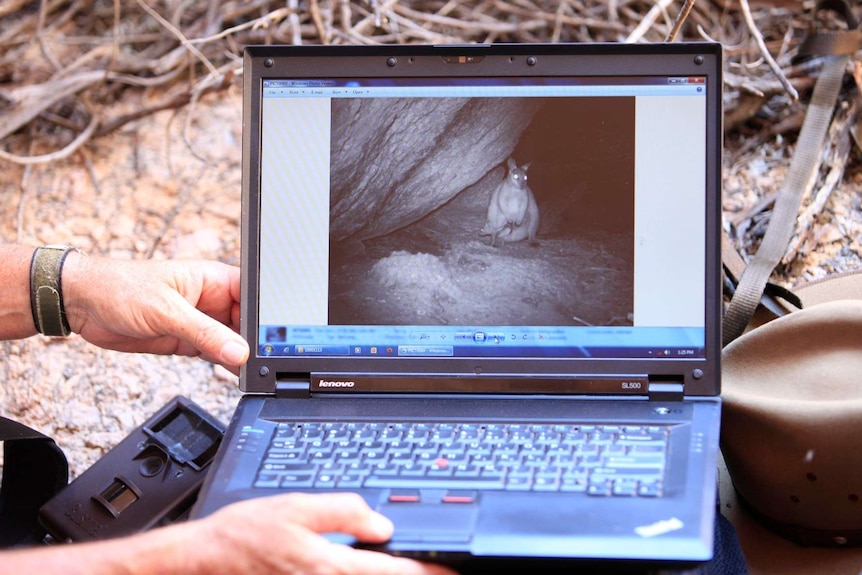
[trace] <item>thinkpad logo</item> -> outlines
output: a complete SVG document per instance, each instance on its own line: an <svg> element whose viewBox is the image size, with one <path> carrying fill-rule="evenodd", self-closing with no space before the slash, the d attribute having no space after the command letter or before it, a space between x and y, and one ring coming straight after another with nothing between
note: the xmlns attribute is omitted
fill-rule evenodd
<svg viewBox="0 0 862 575"><path fill-rule="evenodd" d="M321 380L319 383L319 387L324 388L351 388L355 386L355 382L351 381L333 381Z"/></svg>

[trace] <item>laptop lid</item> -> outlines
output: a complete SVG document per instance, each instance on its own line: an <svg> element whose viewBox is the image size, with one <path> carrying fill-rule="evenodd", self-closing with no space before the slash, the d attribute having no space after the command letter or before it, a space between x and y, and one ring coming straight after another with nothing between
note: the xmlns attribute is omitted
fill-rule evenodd
<svg viewBox="0 0 862 575"><path fill-rule="evenodd" d="M326 391L368 392L543 393L644 395L666 388L688 395L718 395L720 315L719 250L721 106L721 49L714 43L689 44L251 47L246 50L244 71L242 335L251 343L252 355L241 374L240 389L255 393Z"/></svg>

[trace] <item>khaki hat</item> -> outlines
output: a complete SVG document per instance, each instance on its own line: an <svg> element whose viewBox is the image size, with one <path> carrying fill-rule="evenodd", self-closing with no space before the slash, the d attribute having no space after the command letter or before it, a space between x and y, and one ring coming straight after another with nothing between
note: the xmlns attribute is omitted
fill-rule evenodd
<svg viewBox="0 0 862 575"><path fill-rule="evenodd" d="M753 329L728 345L722 355L722 396L724 401L721 440L722 450L734 488L756 517L775 532L802 545L831 546L862 545L862 299L817 303L818 297L834 297L834 285L800 294L807 307ZM862 275L851 279L853 294L858 287Z"/></svg>

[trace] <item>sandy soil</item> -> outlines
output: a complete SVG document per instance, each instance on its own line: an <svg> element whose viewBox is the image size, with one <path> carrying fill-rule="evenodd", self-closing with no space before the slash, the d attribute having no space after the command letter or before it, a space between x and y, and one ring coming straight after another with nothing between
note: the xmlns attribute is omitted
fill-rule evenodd
<svg viewBox="0 0 862 575"><path fill-rule="evenodd" d="M76 245L88 253L124 258L214 258L233 264L239 264L241 95L238 88L205 99L193 108L163 112L140 121L89 145L86 151L60 163L26 169L5 163L0 170L0 232L3 241L28 244L59 243ZM68 456L73 476L86 469L128 433L177 394L186 395L226 423L239 396L234 375L197 359L124 354L98 349L74 335L67 340L38 336L22 341L0 342L0 413L22 421L55 438Z"/></svg>

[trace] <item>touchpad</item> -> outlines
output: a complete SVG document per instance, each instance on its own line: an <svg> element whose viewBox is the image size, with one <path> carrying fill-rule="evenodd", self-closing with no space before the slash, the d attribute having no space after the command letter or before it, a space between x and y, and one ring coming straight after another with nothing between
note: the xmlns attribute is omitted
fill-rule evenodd
<svg viewBox="0 0 862 575"><path fill-rule="evenodd" d="M454 542L470 542L477 519L479 506L475 504L409 503L384 503L376 509L390 519L394 525L393 541Z"/></svg>

